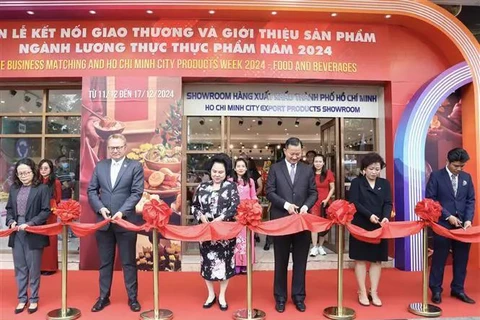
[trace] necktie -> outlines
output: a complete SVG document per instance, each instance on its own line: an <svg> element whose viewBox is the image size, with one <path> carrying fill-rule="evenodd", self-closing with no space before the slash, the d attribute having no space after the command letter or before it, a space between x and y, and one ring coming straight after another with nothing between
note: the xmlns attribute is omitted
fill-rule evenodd
<svg viewBox="0 0 480 320"><path fill-rule="evenodd" d="M291 164L290 176L292 184L294 183L295 173L295 164Z"/></svg>
<svg viewBox="0 0 480 320"><path fill-rule="evenodd" d="M456 196L458 184L457 186L457 179L456 175L452 174L451 176L453 191L454 189L454 195Z"/></svg>

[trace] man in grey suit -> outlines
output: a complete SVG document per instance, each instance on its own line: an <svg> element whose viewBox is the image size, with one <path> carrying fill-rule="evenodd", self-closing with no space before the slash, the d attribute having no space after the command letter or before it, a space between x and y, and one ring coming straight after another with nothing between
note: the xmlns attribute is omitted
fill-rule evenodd
<svg viewBox="0 0 480 320"><path fill-rule="evenodd" d="M110 158L99 162L96 166L87 191L89 202L93 210L97 215L97 221L112 218L113 220L122 219L129 221L135 221L135 207L141 198L144 188L144 172L142 166L139 162L125 158L126 148L126 138L120 134L112 134L107 141L107 147ZM91 311L96 312L101 310L110 304L109 300L114 266L116 244L118 244L124 275L124 280L127 292L130 309L135 312L140 311L141 307L137 299L138 284L137 279L136 256L136 233L124 229L113 223L97 231L96 237L100 259L99 277L100 287L100 296Z"/></svg>
<svg viewBox="0 0 480 320"><path fill-rule="evenodd" d="M317 194L314 175L312 168L301 162L303 144L298 138L293 137L286 140L284 151L285 159L272 165L269 172L266 185L266 195L271 204L271 219L278 219L293 214L306 214L313 206L317 199ZM274 295L276 303L275 307L277 311L281 313L285 311L285 305L287 297L287 270L290 253L290 247L292 247L293 268L292 291L292 299L296 307L301 312L307 310L304 301L306 296L305 289L305 276L310 240L310 231L304 231L290 235L274 237L274 257L275 261L274 282Z"/></svg>

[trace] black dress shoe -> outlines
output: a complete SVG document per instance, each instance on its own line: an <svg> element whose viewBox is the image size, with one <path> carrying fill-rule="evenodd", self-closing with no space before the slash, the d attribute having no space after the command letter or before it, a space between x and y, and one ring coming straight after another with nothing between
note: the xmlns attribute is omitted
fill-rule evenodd
<svg viewBox="0 0 480 320"><path fill-rule="evenodd" d="M222 311L226 311L228 308L228 303L224 304L224 305L220 303L220 301L218 302L220 310Z"/></svg>
<svg viewBox="0 0 480 320"><path fill-rule="evenodd" d="M304 302L302 301L294 301L295 306L297 310L301 312L305 312L306 310L306 306Z"/></svg>
<svg viewBox="0 0 480 320"><path fill-rule="evenodd" d="M270 249L270 245L271 244L267 243L265 244L263 249L266 251L268 251Z"/></svg>
<svg viewBox="0 0 480 320"><path fill-rule="evenodd" d="M139 312L141 310L141 306L137 300L132 300L128 302L128 304L130 307L131 311L135 312Z"/></svg>
<svg viewBox="0 0 480 320"><path fill-rule="evenodd" d="M464 293L461 293L451 292L451 296L456 298L466 303L471 304L475 304L475 301L469 297Z"/></svg>
<svg viewBox="0 0 480 320"><path fill-rule="evenodd" d="M441 293L439 292L435 292L437 293L433 293L432 296L431 301L436 304L440 304L442 302Z"/></svg>
<svg viewBox="0 0 480 320"><path fill-rule="evenodd" d="M55 274L55 271L41 271L41 275L47 276Z"/></svg>
<svg viewBox="0 0 480 320"><path fill-rule="evenodd" d="M213 300L210 302L203 304L203 308L206 309L210 308L215 304L216 300L216 295Z"/></svg>
<svg viewBox="0 0 480 320"><path fill-rule="evenodd" d="M283 313L285 310L285 302L283 301L276 301L275 308L276 311L280 313Z"/></svg>
<svg viewBox="0 0 480 320"><path fill-rule="evenodd" d="M102 310L107 306L111 303L110 302L109 298L99 298L95 304L92 308L91 311L93 312L97 312Z"/></svg>
<svg viewBox="0 0 480 320"><path fill-rule="evenodd" d="M14 310L15 314L17 314L22 313L25 309L27 304L25 303L22 308L15 308L15 312Z"/></svg>

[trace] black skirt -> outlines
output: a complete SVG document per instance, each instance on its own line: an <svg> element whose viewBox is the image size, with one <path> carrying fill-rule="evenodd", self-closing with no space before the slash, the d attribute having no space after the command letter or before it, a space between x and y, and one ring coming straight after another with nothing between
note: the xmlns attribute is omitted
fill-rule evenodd
<svg viewBox="0 0 480 320"><path fill-rule="evenodd" d="M378 244L373 244L358 240L351 235L350 234L349 241L349 255L350 259L364 261L375 262L388 261L388 242L385 238ZM368 231L374 230L380 227L380 226L372 223L360 214L356 214L353 219L352 224L359 226Z"/></svg>

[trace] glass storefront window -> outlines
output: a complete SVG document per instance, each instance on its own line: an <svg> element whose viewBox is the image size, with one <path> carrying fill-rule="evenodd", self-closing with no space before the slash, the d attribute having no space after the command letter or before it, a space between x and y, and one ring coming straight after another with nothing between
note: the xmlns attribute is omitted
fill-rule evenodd
<svg viewBox="0 0 480 320"><path fill-rule="evenodd" d="M189 117L187 127L187 150L206 151L211 151L218 150L218 147L221 143L221 117Z"/></svg>
<svg viewBox="0 0 480 320"><path fill-rule="evenodd" d="M188 154L187 157L187 183L199 183L204 181L208 181L210 178L208 170L207 172L208 161L213 154Z"/></svg>
<svg viewBox="0 0 480 320"><path fill-rule="evenodd" d="M49 90L47 113L81 113L81 90Z"/></svg>
<svg viewBox="0 0 480 320"><path fill-rule="evenodd" d="M41 158L41 138L2 138L0 144L1 155L7 163L14 163L20 159L27 157L31 158L37 163Z"/></svg>
<svg viewBox="0 0 480 320"><path fill-rule="evenodd" d="M32 114L42 113L43 109L43 90L15 90L0 90L0 113L5 114L11 113L15 113Z"/></svg>
<svg viewBox="0 0 480 320"><path fill-rule="evenodd" d="M81 117L67 116L62 117L47 117L46 126L46 133L51 134L81 134Z"/></svg>
<svg viewBox="0 0 480 320"><path fill-rule="evenodd" d="M0 134L42 134L42 117L15 117L3 116L0 125Z"/></svg>
<svg viewBox="0 0 480 320"><path fill-rule="evenodd" d="M375 119L345 119L344 140L344 151L374 151L375 147Z"/></svg>

